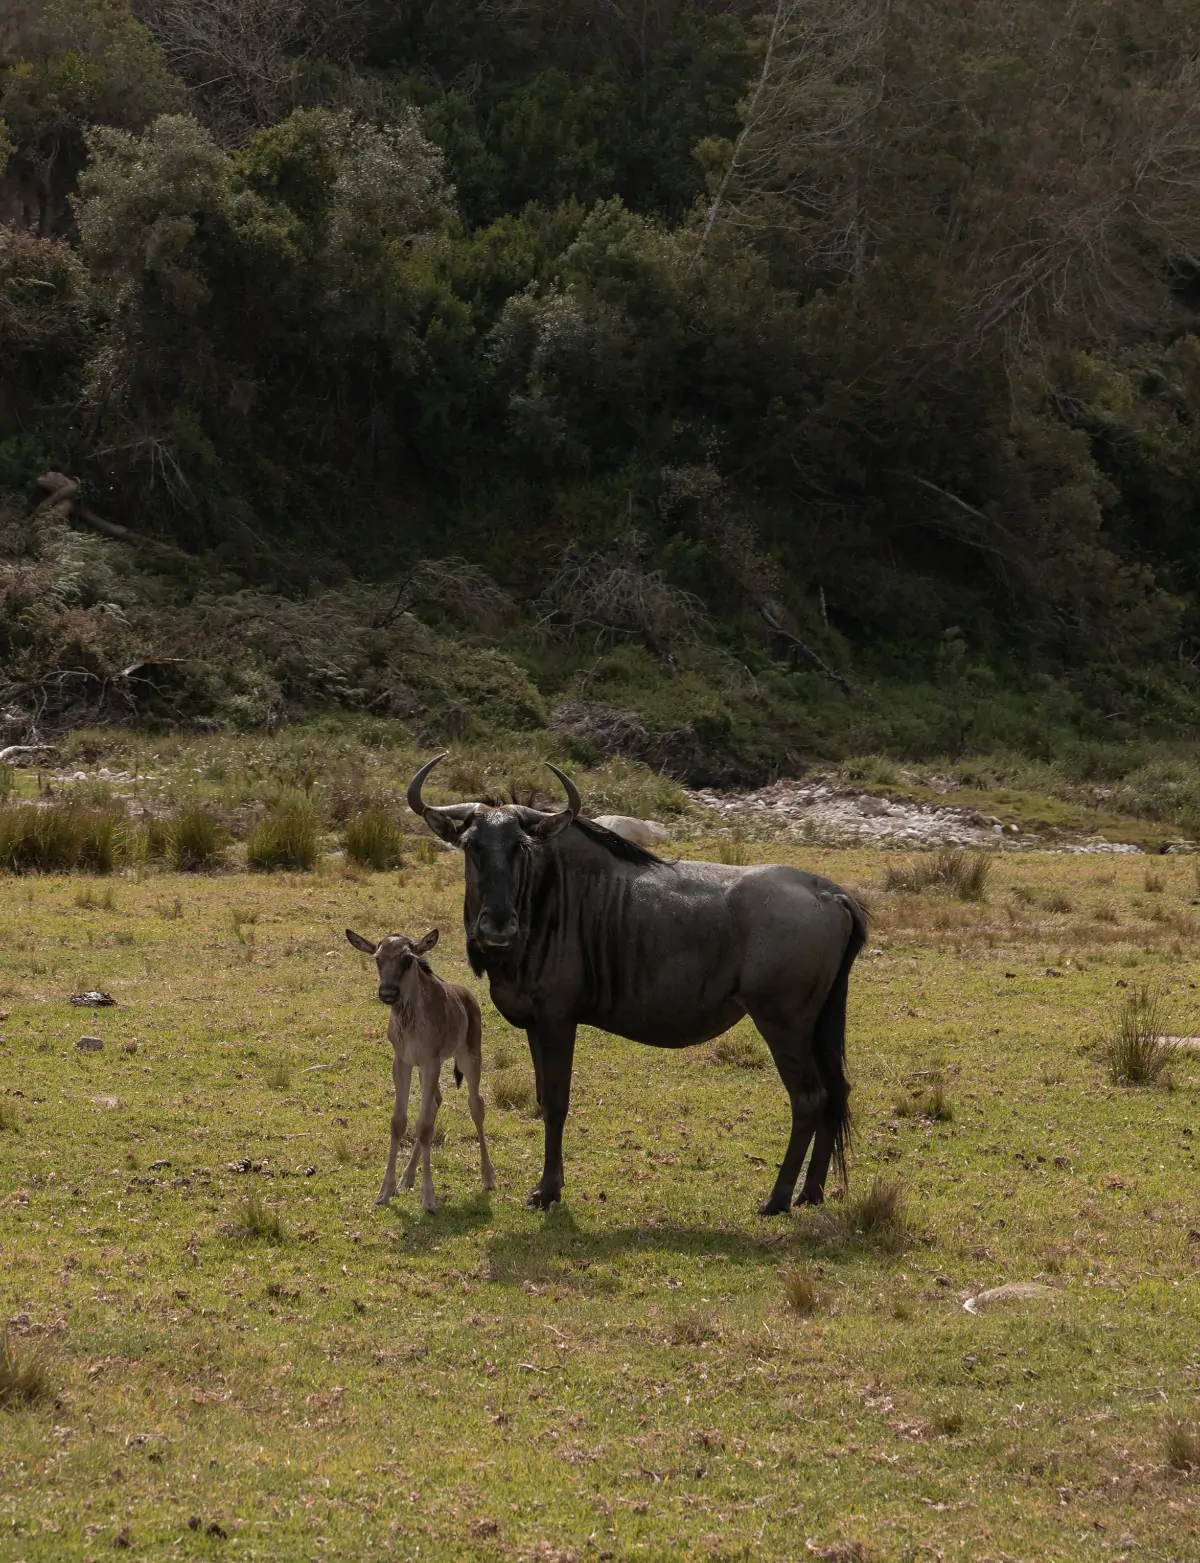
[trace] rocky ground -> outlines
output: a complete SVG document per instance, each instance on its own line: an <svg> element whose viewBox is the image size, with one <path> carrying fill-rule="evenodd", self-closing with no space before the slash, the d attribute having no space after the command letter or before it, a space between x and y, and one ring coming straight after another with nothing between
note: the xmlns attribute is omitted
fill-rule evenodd
<svg viewBox="0 0 1200 1563"><path fill-rule="evenodd" d="M806 780L783 780L753 791L736 793L699 790L688 793L695 805L718 814L728 827L778 838L908 848L948 846L999 846L1013 851L1047 846L1042 838L971 809L886 798L841 785L825 777ZM1057 846L1069 851L1137 853L1138 846L1097 840L1085 840Z"/></svg>

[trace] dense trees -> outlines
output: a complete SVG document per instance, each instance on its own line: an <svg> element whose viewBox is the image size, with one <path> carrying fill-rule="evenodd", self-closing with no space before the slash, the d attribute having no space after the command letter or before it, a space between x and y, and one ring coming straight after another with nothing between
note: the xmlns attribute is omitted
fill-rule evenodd
<svg viewBox="0 0 1200 1563"><path fill-rule="evenodd" d="M645 578L706 606L705 633L742 664L778 664L791 640L816 664L953 680L967 666L1068 679L1084 707L1130 708L1124 692L1186 710L1200 616L1200 23L1187 0L984 0L776 0L519 0L497 5L373 0L23 0L1 27L0 487L19 494L48 463L77 471L123 524L278 585L344 570L380 578L422 554L467 553L524 599L541 598L573 557L635 563Z"/></svg>

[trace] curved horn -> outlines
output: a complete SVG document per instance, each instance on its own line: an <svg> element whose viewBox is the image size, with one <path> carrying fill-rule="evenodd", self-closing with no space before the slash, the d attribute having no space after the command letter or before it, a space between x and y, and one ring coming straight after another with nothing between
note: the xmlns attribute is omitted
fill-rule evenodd
<svg viewBox="0 0 1200 1563"><path fill-rule="evenodd" d="M550 762L545 762L562 784L567 794L568 803L566 809L555 813L538 815L535 811L530 811L537 822L531 827L525 827L539 840L549 840L571 825L582 809L582 799L572 780Z"/></svg>
<svg viewBox="0 0 1200 1563"><path fill-rule="evenodd" d="M449 751L445 751L429 761L418 770L410 782L407 792L407 801L411 810L419 816L423 817L428 806L422 800L422 786L431 771L441 760L447 757Z"/></svg>
<svg viewBox="0 0 1200 1563"><path fill-rule="evenodd" d="M582 811L582 801L579 793L573 781L562 771L551 762L545 761L548 767L560 781L566 791L568 802L568 808L572 821Z"/></svg>

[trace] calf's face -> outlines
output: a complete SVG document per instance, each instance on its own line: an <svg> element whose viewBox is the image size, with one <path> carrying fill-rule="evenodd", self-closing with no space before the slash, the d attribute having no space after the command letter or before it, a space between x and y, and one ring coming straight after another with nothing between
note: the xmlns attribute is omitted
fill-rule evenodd
<svg viewBox="0 0 1200 1563"><path fill-rule="evenodd" d="M380 1001L390 1007L397 1002L403 981L412 963L417 961L436 945L440 931L435 927L417 942L402 934L390 934L376 944L349 929L345 930L348 941L352 946L375 959L379 977L378 996Z"/></svg>

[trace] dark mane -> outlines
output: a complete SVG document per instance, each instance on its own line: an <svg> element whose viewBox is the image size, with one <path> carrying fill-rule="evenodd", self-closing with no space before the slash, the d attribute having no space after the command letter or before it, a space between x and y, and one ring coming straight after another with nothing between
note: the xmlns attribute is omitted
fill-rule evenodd
<svg viewBox="0 0 1200 1563"><path fill-rule="evenodd" d="M603 847L613 856L631 862L644 864L659 863L665 861L649 850L629 841L606 828L579 814L575 819L574 826L582 831L590 840Z"/></svg>

